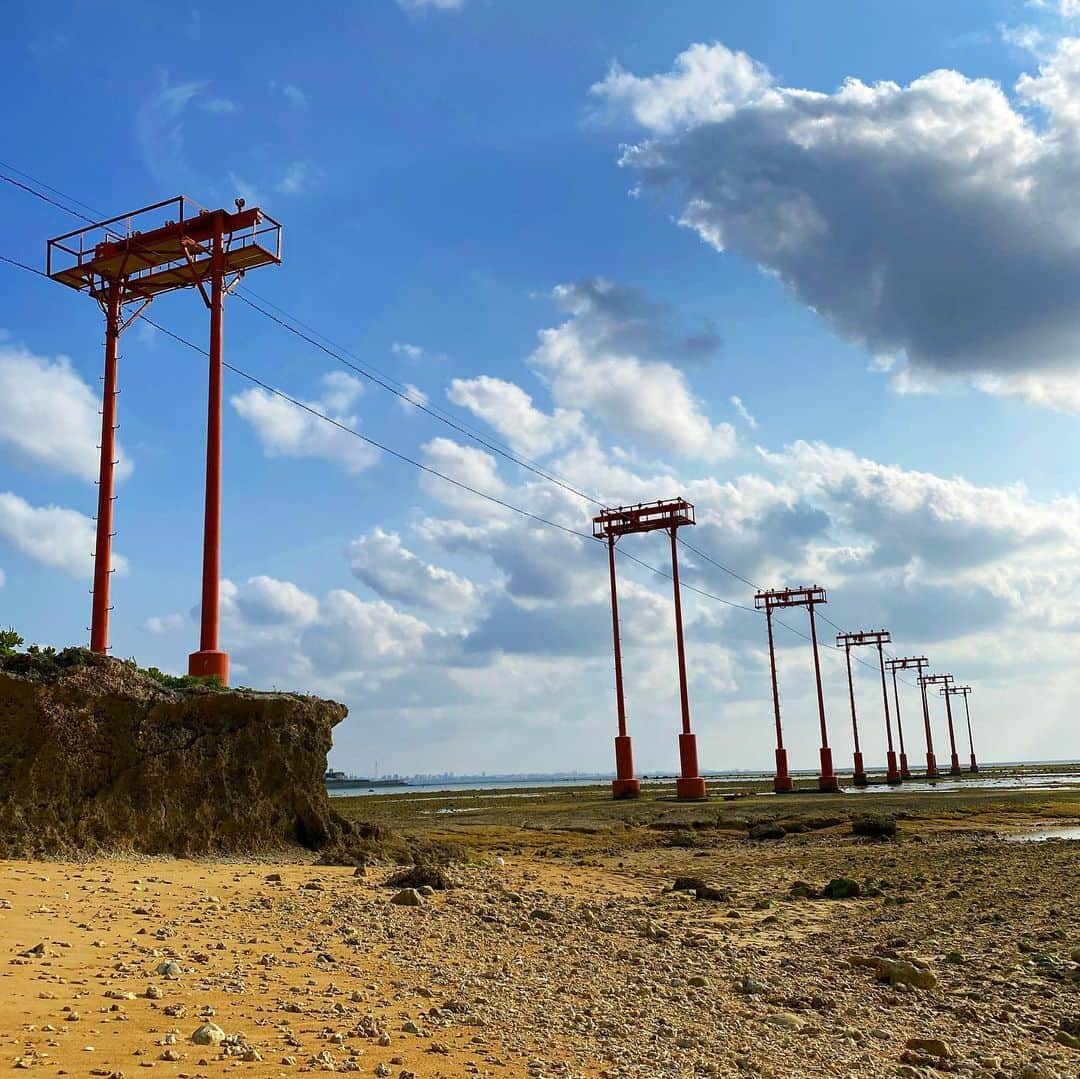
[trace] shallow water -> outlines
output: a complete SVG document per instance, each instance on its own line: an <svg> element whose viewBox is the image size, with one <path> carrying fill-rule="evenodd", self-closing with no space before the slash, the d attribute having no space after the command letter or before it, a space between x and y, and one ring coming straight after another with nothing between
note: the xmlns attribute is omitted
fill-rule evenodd
<svg viewBox="0 0 1080 1079"><path fill-rule="evenodd" d="M1005 834L1001 838L1008 842L1039 842L1051 839L1080 840L1080 824L1056 827L1042 827L1028 831Z"/></svg>
<svg viewBox="0 0 1080 1079"><path fill-rule="evenodd" d="M948 791L964 789L1022 789L1034 791L1047 791L1080 787L1080 772L1068 773L1030 773L1013 776L998 776L982 778L978 776L962 777L945 776L937 780L913 779L896 786L890 786L882 782L874 782L875 777L871 777L872 785L865 788L845 787L846 793L869 794L900 790L917 792Z"/></svg>
<svg viewBox="0 0 1080 1079"><path fill-rule="evenodd" d="M871 774L871 786L864 788L855 787L841 772L841 784L846 794L867 795L898 791L927 792L945 792L966 789L1023 789L1033 791L1048 791L1080 787L1080 771L1060 772L1040 772L1030 771L1015 775L972 776L967 773L960 777L945 776L935 781L915 778L895 787L885 784L883 774ZM607 786L610 780L597 778L552 777L547 779L449 781L425 783L413 782L399 786L383 786L375 788L364 786L336 788L328 791L330 797L352 797L382 794L423 796L443 792L485 791L500 792L502 796L537 797L541 795L514 793L527 789ZM737 773L705 776L714 793L719 793L719 789L771 780L771 773ZM792 774L798 788L815 789L815 775L801 772ZM644 788L674 784L674 776L654 779L642 778ZM762 794L772 796L771 790Z"/></svg>

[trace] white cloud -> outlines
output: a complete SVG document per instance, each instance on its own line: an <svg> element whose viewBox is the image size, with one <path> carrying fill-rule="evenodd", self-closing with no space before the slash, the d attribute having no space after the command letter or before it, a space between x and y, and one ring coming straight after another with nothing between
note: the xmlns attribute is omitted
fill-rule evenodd
<svg viewBox="0 0 1080 1079"><path fill-rule="evenodd" d="M393 342L392 347L392 352L396 355L402 355L411 360L418 360L424 357L426 351L420 346L404 342Z"/></svg>
<svg viewBox="0 0 1080 1079"><path fill-rule="evenodd" d="M305 631L300 640L316 671L331 675L346 672L360 673L369 669L402 664L420 658L431 629L417 617L398 611L385 601L365 602L346 590L332 590L322 602L320 622Z"/></svg>
<svg viewBox="0 0 1080 1079"><path fill-rule="evenodd" d="M291 83L286 83L281 88L282 95L288 100L290 104L297 108L304 108L307 104L307 97L303 90Z"/></svg>
<svg viewBox="0 0 1080 1079"><path fill-rule="evenodd" d="M384 597L412 605L455 613L466 611L475 605L478 596L472 582L451 571L425 562L403 546L399 534L376 527L372 532L351 542L348 549L349 566L354 576Z"/></svg>
<svg viewBox="0 0 1080 1079"><path fill-rule="evenodd" d="M639 317L625 314L626 292L603 280L556 287L555 300L571 317L560 326L540 332L540 345L529 361L548 381L557 407L580 410L598 417L613 433L630 435L660 449L688 457L712 460L733 454L736 443L734 429L727 423L713 425L692 393L684 373L669 362L642 358L642 349L657 347L652 326L641 328ZM683 350L700 351L699 334L680 343ZM716 347L714 335L708 334L710 351ZM668 345L669 353L678 350L675 343Z"/></svg>
<svg viewBox="0 0 1080 1079"><path fill-rule="evenodd" d="M36 507L11 492L0 493L0 536L25 555L46 566L62 570L79 579L92 574L92 553L95 548L95 524L92 519L74 510L53 505ZM113 553L112 558L113 567L119 575L127 572L128 565L125 557Z"/></svg>
<svg viewBox="0 0 1080 1079"><path fill-rule="evenodd" d="M748 425L752 429L756 429L758 425L756 418L751 414L745 405L741 397L733 394L730 398L730 402L740 416Z"/></svg>
<svg viewBox="0 0 1080 1079"><path fill-rule="evenodd" d="M645 140L625 151L621 160L650 187L678 191L683 207L680 220L716 249L736 252L771 273L843 336L864 346L875 356L902 357L915 375L956 374L975 384L1072 410L1076 399L1074 364L1080 349L1080 320L1074 299L1080 289L1080 225L1076 182L1080 175L1080 40L1064 39L1040 65L1037 74L1019 79L1014 100L989 79L970 79L955 71L937 70L904 85L847 80L836 92L824 93L747 81L747 96L715 110L712 91L682 77L700 46L681 55L671 76L637 81L630 100L616 82L597 84L596 94L629 111L648 132ZM667 78L698 98L678 111L684 123L669 122L671 90Z"/></svg>
<svg viewBox="0 0 1080 1079"><path fill-rule="evenodd" d="M277 192L287 196L297 196L306 193L321 182L324 174L321 169L309 162L301 161L294 161L287 166L284 174L276 186Z"/></svg>
<svg viewBox="0 0 1080 1079"><path fill-rule="evenodd" d="M48 358L37 356L18 346L0 344L0 440L14 449L17 457L52 470L92 481L98 477L100 430L100 400L74 369L66 357ZM119 479L130 475L133 466L121 448L116 474Z"/></svg>
<svg viewBox="0 0 1080 1079"><path fill-rule="evenodd" d="M408 400L399 397L398 402L401 409L406 412L410 412L414 411L415 406L427 406L429 403L429 396L416 386L410 383L406 383L402 389Z"/></svg>
<svg viewBox="0 0 1080 1079"><path fill-rule="evenodd" d="M578 410L558 408L551 414L544 413L535 407L530 396L518 384L488 376L481 376L473 379L453 379L447 392L450 402L469 410L505 438L516 453L532 457L544 456L559 449L582 434L582 415Z"/></svg>
<svg viewBox="0 0 1080 1079"><path fill-rule="evenodd" d="M158 90L143 100L136 111L135 124L136 139L144 165L155 180L169 188L194 189L201 186L201 178L190 166L187 159L185 126L188 109L192 105L210 115L225 116L239 111L237 104L231 100L208 94L209 83L205 81L171 83L165 75Z"/></svg>
<svg viewBox="0 0 1080 1079"><path fill-rule="evenodd" d="M454 12L464 9L465 0L397 0L398 6L410 13L418 13L430 10Z"/></svg>
<svg viewBox="0 0 1080 1079"><path fill-rule="evenodd" d="M496 497L504 497L508 490L499 475L495 458L484 451L470 446L463 446L448 438L438 437L422 446L422 462L428 467L479 492ZM487 519L494 513L501 515L506 512L484 499L430 474L422 473L420 479L421 487L445 505L452 507L464 515Z"/></svg>
<svg viewBox="0 0 1080 1079"><path fill-rule="evenodd" d="M4 571L0 568L0 587L3 587L6 582L6 577Z"/></svg>
<svg viewBox="0 0 1080 1079"><path fill-rule="evenodd" d="M1052 11L1067 19L1080 17L1080 0L1027 0L1029 6L1039 9Z"/></svg>
<svg viewBox="0 0 1080 1079"><path fill-rule="evenodd" d="M243 586L237 586L231 581L222 581L221 606L223 613L253 626L303 627L314 623L318 619L319 608L318 599L290 582L261 575L249 578Z"/></svg>
<svg viewBox="0 0 1080 1079"><path fill-rule="evenodd" d="M378 451L363 441L281 398L259 388L254 388L233 396L230 401L238 414L252 425L267 455L325 459L340 463L351 473L358 473L372 466L378 458ZM333 372L321 378L322 398L305 404L351 429L359 429L358 417L348 411L363 391L361 380L342 372Z"/></svg>
<svg viewBox="0 0 1080 1079"><path fill-rule="evenodd" d="M627 113L640 125L652 131L665 133L707 122L726 119L742 105L758 97L772 85L772 77L767 68L744 53L730 50L721 44L694 44L676 58L672 73L639 78L614 63L605 79L590 87L590 93L602 101L611 115Z"/></svg>
<svg viewBox="0 0 1080 1079"><path fill-rule="evenodd" d="M152 616L145 621L142 627L144 631L154 635L163 635L173 631L184 625L184 617L178 613L171 613L160 616Z"/></svg>

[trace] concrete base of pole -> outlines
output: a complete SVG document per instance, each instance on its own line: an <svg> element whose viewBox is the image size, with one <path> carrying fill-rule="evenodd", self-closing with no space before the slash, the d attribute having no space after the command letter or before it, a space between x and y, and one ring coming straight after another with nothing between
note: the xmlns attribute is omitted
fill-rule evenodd
<svg viewBox="0 0 1080 1079"><path fill-rule="evenodd" d="M959 759L957 754L952 754L951 759L950 775L957 776L962 774L962 770L960 766Z"/></svg>
<svg viewBox="0 0 1080 1079"><path fill-rule="evenodd" d="M818 778L819 792L835 792L840 790L839 782L833 770L831 749L822 746L820 754L821 771Z"/></svg>
<svg viewBox="0 0 1080 1079"><path fill-rule="evenodd" d="M969 770L971 774L978 773L979 770L975 756L971 754L970 761L970 766Z"/></svg>
<svg viewBox="0 0 1080 1079"><path fill-rule="evenodd" d="M860 787L865 787L869 785L869 781L865 769L862 752L855 752L853 756L853 785Z"/></svg>
<svg viewBox="0 0 1080 1079"><path fill-rule="evenodd" d="M926 779L935 779L939 777L939 773L935 756L932 752L928 752L926 759L927 760L926 775Z"/></svg>
<svg viewBox="0 0 1080 1079"><path fill-rule="evenodd" d="M886 783L895 785L902 782L902 776L897 764L897 757L895 751L888 751L887 756L887 768Z"/></svg>
<svg viewBox="0 0 1080 1079"><path fill-rule="evenodd" d="M913 777L910 771L906 753L900 753L900 774L902 780L909 780Z"/></svg>
<svg viewBox="0 0 1080 1079"><path fill-rule="evenodd" d="M634 776L634 770L631 738L627 735L620 735L615 737L616 777L612 785L613 799L636 798L640 795L640 783Z"/></svg>
<svg viewBox="0 0 1080 1079"><path fill-rule="evenodd" d="M776 767L776 774L774 778L774 791L780 793L792 791L794 787L793 782L788 772L787 754L785 749L779 748L775 751Z"/></svg>
<svg viewBox="0 0 1080 1079"><path fill-rule="evenodd" d="M223 651L206 650L193 653L189 655L189 675L196 677L206 678L215 676L219 678L222 685L227 686L229 681L229 654Z"/></svg>
<svg viewBox="0 0 1080 1079"><path fill-rule="evenodd" d="M676 795L681 800L700 800L707 797L706 783L699 773L696 738L693 733L679 733L679 746L681 769L681 776L676 783Z"/></svg>
<svg viewBox="0 0 1080 1079"><path fill-rule="evenodd" d="M681 777L676 780L676 796L681 801L699 801L708 799L707 790L704 778L699 777Z"/></svg>

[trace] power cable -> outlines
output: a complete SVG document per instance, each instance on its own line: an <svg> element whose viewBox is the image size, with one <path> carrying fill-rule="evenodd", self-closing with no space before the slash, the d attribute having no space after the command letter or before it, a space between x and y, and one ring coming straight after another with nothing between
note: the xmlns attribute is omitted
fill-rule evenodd
<svg viewBox="0 0 1080 1079"><path fill-rule="evenodd" d="M606 504L531 461L480 435L468 426L410 395L406 389L375 368L369 370L346 358L343 347L337 345L328 337L250 289L236 291L237 297L262 316L384 389L495 453L585 501L603 508ZM564 526L462 483L368 437L296 398L263 382L253 375L226 362L222 365L252 383L390 455L473 494L529 518L581 538L592 539L591 535ZM92 218L62 203L12 176L0 172L0 179L44 202L90 224L96 223ZM676 538L682 546L730 576L760 591L759 586L685 540ZM0 160L0 165L36 185L97 213L95 208ZM760 613L756 608L737 603L683 582L683 587L705 597L737 609ZM144 321L181 343L207 356L204 350L143 315ZM664 578L672 581L672 575L624 551L619 551L620 556L635 562ZM43 277L47 275L34 267L0 254L2 262ZM774 623L808 641L811 637L776 618ZM282 314L278 317L242 293L248 293ZM825 615L818 615L838 632L843 632L838 625ZM855 660L872 670L878 670L872 664L856 655ZM314 338L312 333L331 343L332 349Z"/></svg>

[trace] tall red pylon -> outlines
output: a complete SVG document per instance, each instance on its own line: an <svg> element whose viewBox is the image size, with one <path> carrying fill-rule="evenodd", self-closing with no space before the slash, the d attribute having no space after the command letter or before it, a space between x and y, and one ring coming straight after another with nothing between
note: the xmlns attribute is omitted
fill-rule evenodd
<svg viewBox="0 0 1080 1079"><path fill-rule="evenodd" d="M619 733L616 739L616 779L612 789L614 797L635 797L640 789L633 777L630 741L626 733L625 710L622 694L622 677L614 562L615 540L626 535L662 530L668 533L671 541L674 612L681 720L679 739L680 774L676 781L676 795L681 800L699 800L707 797L706 783L699 773L696 737L691 728L677 551L677 529L695 523L694 505L681 498L607 509L593 519L593 535L608 542L616 666L616 685Z"/></svg>
<svg viewBox="0 0 1080 1079"><path fill-rule="evenodd" d="M779 793L793 790L793 785L788 769L788 759L783 744L773 631L772 614L773 610L804 606L808 611L815 676L821 742L818 787L821 792L839 791L839 783L834 771L831 748L829 747L816 627L815 606L828 602L825 590L817 586L805 587L762 590L755 594L755 608L766 611L770 653L770 660L777 741L776 758L777 770L774 779L774 790Z"/></svg>
<svg viewBox="0 0 1080 1079"><path fill-rule="evenodd" d="M218 649L221 508L222 342L223 300L247 270L281 262L281 225L257 208L245 210L243 200L237 199L235 213L221 209L211 212L181 196L80 228L47 241L47 275L62 284L90 295L102 306L106 317L106 347L98 505L91 629L91 650L104 653L109 649L110 580L112 554L116 411L119 337L153 299L162 294L196 286L210 311L210 354L200 649L189 657L189 673L228 682L228 654ZM138 304L137 310L124 321L124 306Z"/></svg>

